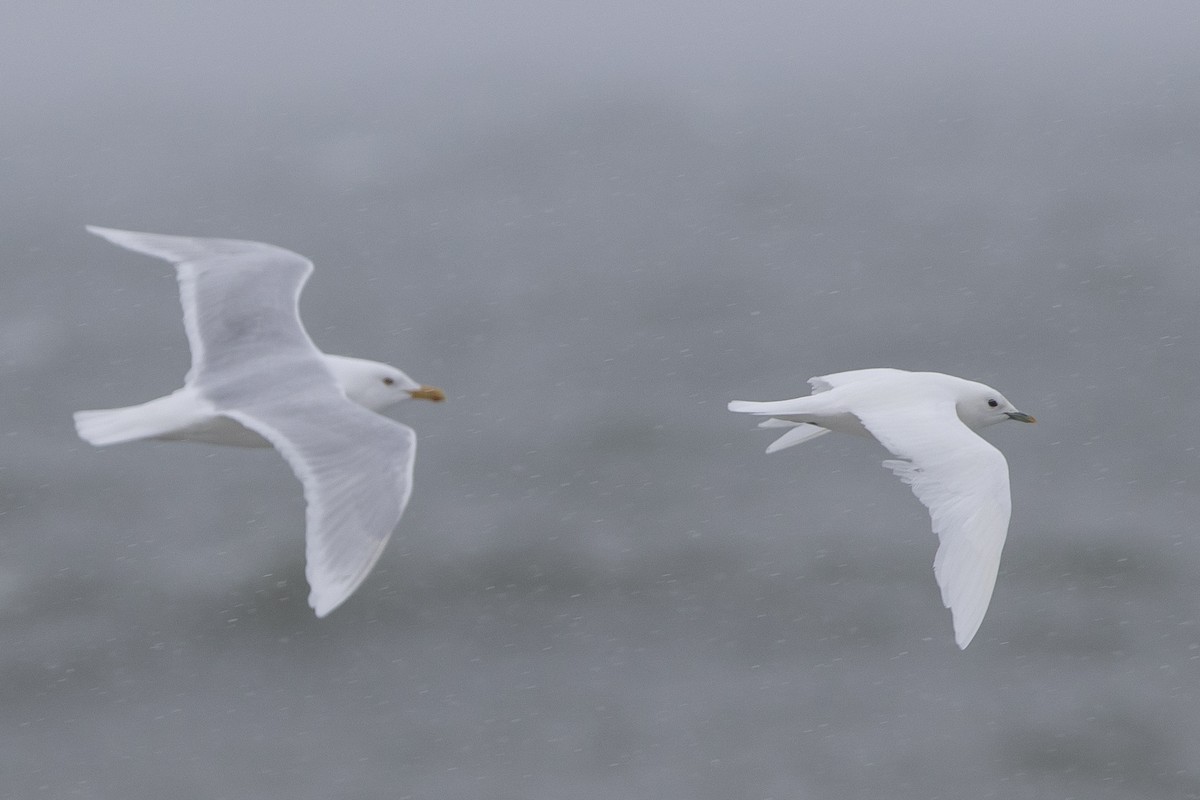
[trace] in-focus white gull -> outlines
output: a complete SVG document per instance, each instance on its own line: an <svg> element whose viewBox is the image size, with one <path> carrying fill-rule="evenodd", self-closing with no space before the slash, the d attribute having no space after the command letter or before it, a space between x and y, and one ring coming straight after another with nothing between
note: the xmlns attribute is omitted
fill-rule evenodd
<svg viewBox="0 0 1200 800"><path fill-rule="evenodd" d="M253 241L159 235L89 226L86 230L126 249L167 260L176 266L192 363L182 388L169 395L132 407L77 412L74 417L79 437L97 446L147 439L182 440L241 446L275 446L303 484L306 501L306 576L310 586L309 603L319 618L329 614L352 594L371 571L402 514L410 497L416 438L411 428L375 413L409 397L441 402L445 395L437 388L420 385L396 368L383 363L321 353L304 330L298 312L298 297L314 266L307 258L283 248Z"/></svg>
<svg viewBox="0 0 1200 800"><path fill-rule="evenodd" d="M975 635L990 603L1011 513L1008 467L1004 454L973 432L1006 420L1035 423L990 386L944 374L886 369L865 369L811 378L812 395L774 402L732 401L728 406L731 411L769 417L759 427L789 429L766 450L769 454L836 430L873 437L899 459L882 462L911 487L920 501L928 508L940 543L933 566L945 606L951 610L957 645L964 649Z"/></svg>

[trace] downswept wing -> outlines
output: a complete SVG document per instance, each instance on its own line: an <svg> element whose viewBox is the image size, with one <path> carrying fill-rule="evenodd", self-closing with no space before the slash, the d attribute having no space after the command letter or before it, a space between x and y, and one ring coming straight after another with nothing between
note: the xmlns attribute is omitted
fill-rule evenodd
<svg viewBox="0 0 1200 800"><path fill-rule="evenodd" d="M865 427L893 454L904 460L888 460L883 463L912 488L915 495L930 511L933 531L938 535L940 544L933 565L944 605L952 611L956 642L964 649L975 635L990 604L1011 513L1008 466L1003 454L960 422L952 400L935 406L902 405L855 412Z"/></svg>
<svg viewBox="0 0 1200 800"><path fill-rule="evenodd" d="M271 399L222 412L269 440L281 453L303 485L306 502L306 575L310 588L309 603L318 617L325 617L351 595L371 571L403 513L411 492L416 439L413 429L361 407L333 391L303 397Z"/></svg>
<svg viewBox="0 0 1200 800"><path fill-rule="evenodd" d="M299 316L297 299L314 266L306 257L274 245L254 241L161 235L88 226L86 230L126 249L163 259L176 265L186 331L193 361L185 382L219 403L229 399L223 395L232 390L238 395L271 393L274 383L263 374L263 362L319 370L332 383L334 379L304 329Z"/></svg>

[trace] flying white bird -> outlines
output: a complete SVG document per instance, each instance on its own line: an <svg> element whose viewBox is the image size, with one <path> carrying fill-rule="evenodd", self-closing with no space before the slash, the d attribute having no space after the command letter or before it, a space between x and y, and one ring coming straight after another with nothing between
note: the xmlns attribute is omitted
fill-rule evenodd
<svg viewBox="0 0 1200 800"><path fill-rule="evenodd" d="M299 318L298 297L314 266L306 257L273 245L250 241L158 235L89 226L86 230L126 249L167 260L176 266L192 362L183 387L169 395L132 407L78 412L73 416L79 437L97 446L147 439L182 440L241 446L275 446L302 483L306 500L306 575L310 588L309 603L319 618L328 614L352 594L371 571L402 514L410 497L416 438L411 428L375 413L409 397L442 402L442 390L418 384L401 371L383 363L321 353L309 338Z"/></svg>
<svg viewBox="0 0 1200 800"><path fill-rule="evenodd" d="M769 454L836 430L872 437L899 459L882 462L911 487L916 496L930 510L933 530L941 541L933 565L944 605L951 610L957 645L964 649L975 635L990 603L1011 513L1008 467L1004 454L973 432L1006 419L1030 423L1037 420L1019 411L996 390L986 385L943 374L886 369L864 369L811 378L812 395L774 402L732 401L728 410L769 417L759 427L789 429L766 450Z"/></svg>

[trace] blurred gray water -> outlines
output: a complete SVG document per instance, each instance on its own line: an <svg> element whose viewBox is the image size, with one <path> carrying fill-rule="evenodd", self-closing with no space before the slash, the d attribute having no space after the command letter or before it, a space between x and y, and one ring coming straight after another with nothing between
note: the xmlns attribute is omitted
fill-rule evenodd
<svg viewBox="0 0 1200 800"><path fill-rule="evenodd" d="M664 798L1200 798L1200 697L1197 300L1200 295L1200 14L1192 5L998 4L800 4L315 3L87 4L10 3L0 30L0 265L0 796L16 798ZM275 453L150 443L95 451L73 437L72 410L135 403L176 389L189 362L171 269L86 236L83 224L266 240L312 256L318 267L301 303L310 334L327 351L388 360L449 392L449 402L401 409L421 438L414 502L375 572L344 608L318 622L304 603L301 488ZM767 458L768 435L723 409L728 398L775 399L806 393L808 376L870 365L939 370L990 382L1041 423L988 431L1010 460L1015 512L995 597L977 639L960 654L933 580L928 516L868 442L833 436Z"/></svg>

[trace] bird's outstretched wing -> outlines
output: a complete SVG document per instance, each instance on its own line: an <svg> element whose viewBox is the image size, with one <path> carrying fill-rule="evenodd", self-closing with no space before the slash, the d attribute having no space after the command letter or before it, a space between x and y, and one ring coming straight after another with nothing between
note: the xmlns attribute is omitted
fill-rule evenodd
<svg viewBox="0 0 1200 800"><path fill-rule="evenodd" d="M319 617L328 614L354 592L372 569L403 512L411 491L416 436L410 428L370 411L349 400L301 324L297 306L299 294L313 267L307 258L282 248L260 242L171 236L89 227L89 231L125 248L164 259L176 265L192 364L185 383L212 403L212 412L229 417L265 438L280 451L302 483L307 502L306 527L307 578L311 589L309 602Z"/></svg>
<svg viewBox="0 0 1200 800"><path fill-rule="evenodd" d="M275 398L224 412L241 424L263 436L281 452L303 485L306 502L306 576L310 586L309 603L318 617L324 617L351 595L371 571L403 513L411 493L416 437L411 428L362 408L344 397L324 394L320 397Z"/></svg>
<svg viewBox="0 0 1200 800"><path fill-rule="evenodd" d="M964 649L976 634L988 607L993 592L1011 512L1008 464L1000 451L974 433L958 420L953 401L929 406L903 405L854 412L868 431L899 459L883 463L911 487L916 496L929 510L940 544L933 564L944 605L952 611L956 642Z"/></svg>
<svg viewBox="0 0 1200 800"><path fill-rule="evenodd" d="M332 384L334 379L302 326L298 310L298 297L314 266L307 258L286 249L265 243L239 240L162 235L88 226L86 230L126 249L167 260L176 266L186 330L193 362L185 381L219 404L229 399L225 395L232 390L236 395L274 393L279 389L261 367L266 359L276 367L290 365L291 372L316 370Z"/></svg>

